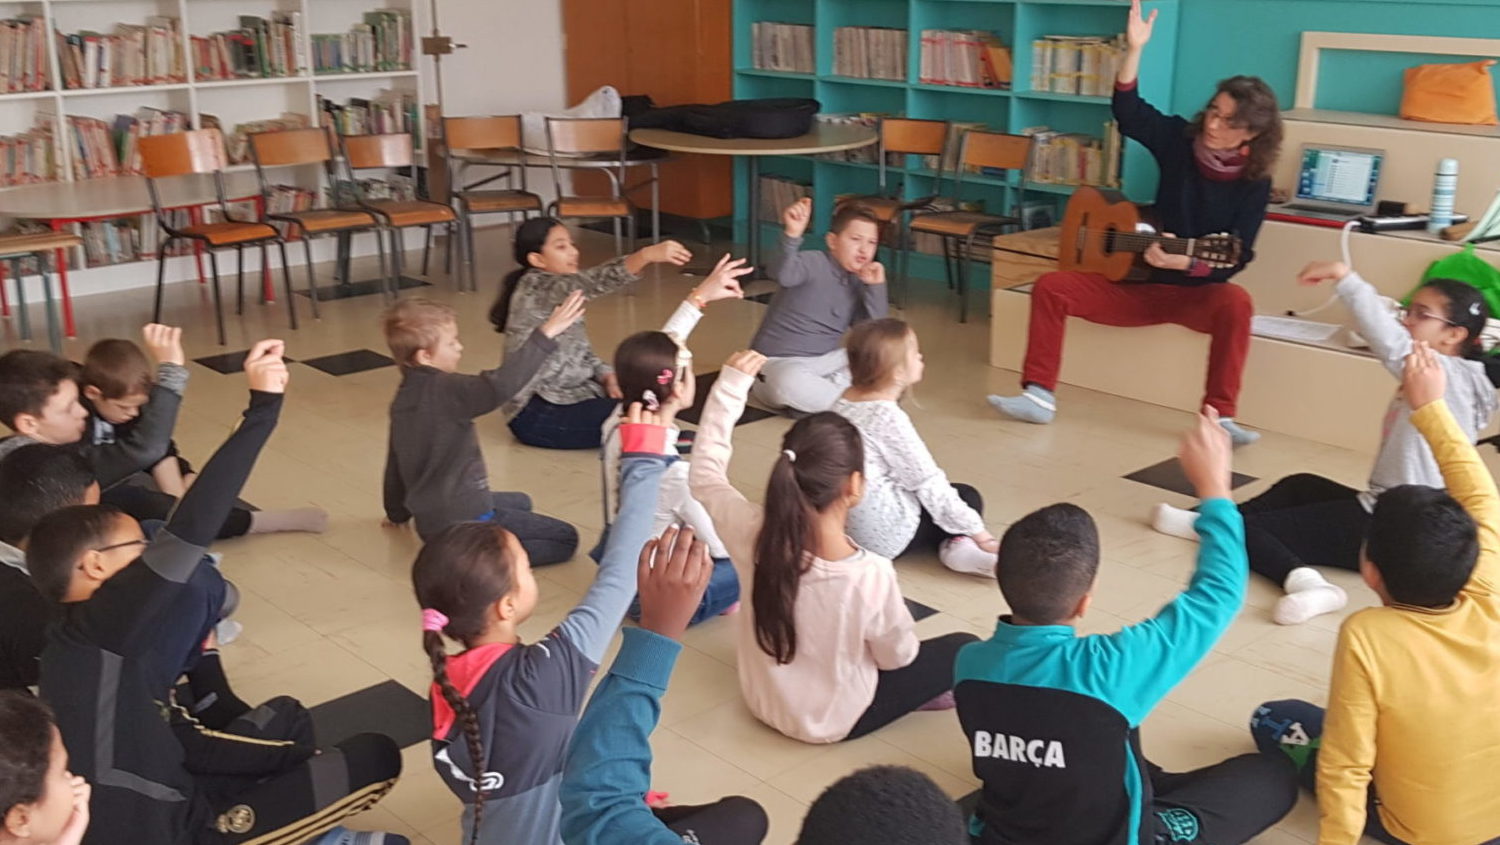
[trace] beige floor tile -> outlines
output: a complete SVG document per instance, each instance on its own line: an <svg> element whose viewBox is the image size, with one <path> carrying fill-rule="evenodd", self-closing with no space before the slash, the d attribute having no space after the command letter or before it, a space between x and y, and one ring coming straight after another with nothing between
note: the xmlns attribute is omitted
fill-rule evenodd
<svg viewBox="0 0 1500 845"><path fill-rule="evenodd" d="M795 842L808 806L801 801L765 783L760 783L743 794L758 802L767 812L770 824L767 836L764 841L766 845L790 845Z"/></svg>
<svg viewBox="0 0 1500 845"><path fill-rule="evenodd" d="M881 739L878 734L832 745L828 752L770 778L766 782L780 790L809 803L830 785L850 773L873 765L897 765L911 767L931 777L944 792L956 800L977 788L977 781L971 776L955 775L934 764L902 750Z"/></svg>
<svg viewBox="0 0 1500 845"><path fill-rule="evenodd" d="M760 780L730 760L717 755L668 728L660 728L652 735L653 763L651 773L651 789L668 793L673 804L692 805L710 803L730 795L741 795L759 784Z"/></svg>
<svg viewBox="0 0 1500 845"><path fill-rule="evenodd" d="M704 712L678 722L671 730L715 754L733 760L735 765L762 780L767 780L827 753L832 746L807 744L787 737L757 720L737 697Z"/></svg>

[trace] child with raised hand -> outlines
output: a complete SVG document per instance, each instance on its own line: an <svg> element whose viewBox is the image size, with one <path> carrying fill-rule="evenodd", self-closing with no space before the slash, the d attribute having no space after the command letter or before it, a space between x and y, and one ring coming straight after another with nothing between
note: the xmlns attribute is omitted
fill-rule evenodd
<svg viewBox="0 0 1500 845"><path fill-rule="evenodd" d="M675 426L676 415L695 403L695 386L691 355L685 343L710 302L743 297L738 279L752 271L742 259L732 261L727 254L721 258L710 275L687 296L660 331L641 331L623 340L615 352L614 367L626 403L638 403L660 414L661 423L669 428L668 442L675 445L681 432ZM693 625L731 609L739 602L739 582L726 550L705 510L688 491L688 463L676 461L664 476L652 531L657 535L673 524L688 525L707 546L714 561L714 574ZM620 450L619 429L623 416L617 413L604 422L602 437L606 519L613 519ZM633 606L629 615L638 617L638 608Z"/></svg>
<svg viewBox="0 0 1500 845"><path fill-rule="evenodd" d="M90 806L95 823L84 843L116 843L124 830L132 841L186 845L300 842L329 830L343 818L373 805L392 787L400 771L400 751L387 736L357 735L319 754L311 744L311 722L302 718L303 733L295 740L274 740L207 729L178 702L172 690L181 666L171 658L178 644L163 639L196 571L208 567L203 557L276 425L289 375L280 340L263 340L250 349L244 365L251 398L240 424L203 468L161 531L148 541L135 521L107 506L68 508L45 517L33 532L30 554L39 589L67 600L50 630L41 663L41 697L54 708L62 737L79 772L96 785Z"/></svg>
<svg viewBox="0 0 1500 845"><path fill-rule="evenodd" d="M984 527L982 497L973 486L949 482L899 402L923 377L924 365L916 334L907 323L893 317L862 322L850 330L845 340L852 383L831 409L858 427L865 449L865 493L849 515L849 532L854 541L879 554L892 559L916 551L936 551L943 564L954 571L993 577L998 540Z"/></svg>
<svg viewBox="0 0 1500 845"><path fill-rule="evenodd" d="M0 842L22 845L79 845L89 825L90 784L68 771L68 754L51 712L41 701L18 692L0 692Z"/></svg>
<svg viewBox="0 0 1500 845"><path fill-rule="evenodd" d="M570 559L577 547L577 532L569 523L533 512L531 498L523 492L492 492L473 419L492 412L517 395L558 348L557 337L583 318L585 300L576 289L558 304L547 319L530 331L525 342L505 354L503 364L475 375L456 373L464 348L458 336L456 311L446 305L422 298L403 299L386 310L382 322L387 343L403 377L390 407L390 431L384 481L384 505L387 525L399 525L414 519L417 532L426 541L450 524L474 520L491 522L507 529L519 540L534 565L549 565Z"/></svg>
<svg viewBox="0 0 1500 845"><path fill-rule="evenodd" d="M1495 693L1500 684L1500 492L1462 422L1450 407L1452 366L1426 342L1417 340L1406 365L1401 389L1410 410L1409 422L1429 445L1447 490L1407 484L1380 493L1365 538L1359 571L1382 604L1350 615L1339 629L1327 711L1304 701L1276 701L1260 706L1251 720L1252 732L1263 753L1296 762L1308 787L1314 775L1321 818L1318 843L1355 845L1366 837L1394 845L1500 844L1500 793L1493 787L1500 756L1500 715Z"/></svg>
<svg viewBox="0 0 1500 845"><path fill-rule="evenodd" d="M1148 762L1140 751L1139 728L1153 709L1208 654L1244 603L1247 573L1240 516L1229 499L1231 441L1212 408L1206 408L1183 440L1179 458L1203 505L1197 527L1203 538L1196 569L1187 588L1152 618L1107 635L1078 636L1075 627L1090 607L1100 556L1098 529L1087 512L1067 502L1041 509L1014 523L1002 537L997 565L998 585L1011 613L1000 617L992 639L963 648L956 664L958 716L973 756L973 770L983 784L973 826L976 845L1020 843L1119 843L1179 842L1227 845L1246 842L1282 818L1296 802L1295 771L1286 761L1249 753L1191 773L1169 774Z"/></svg>
<svg viewBox="0 0 1500 845"><path fill-rule="evenodd" d="M150 323L142 331L146 352L128 339L105 339L90 346L79 374L80 401L88 413L84 439L103 491L100 501L120 508L138 521L165 521L193 477L191 465L179 457L172 436L188 378L180 328ZM255 510L235 506L216 537L221 540L244 535L295 531L320 533L327 528L327 512L317 507ZM149 473L149 483L137 483Z"/></svg>
<svg viewBox="0 0 1500 845"><path fill-rule="evenodd" d="M1377 498L1385 490L1410 483L1441 488L1444 481L1428 444L1411 422L1412 412L1397 390L1383 419L1381 444L1364 491L1312 474L1296 474L1280 480L1264 493L1242 504L1251 569L1286 590L1273 609L1273 621L1286 625L1299 624L1315 616L1342 609L1348 601L1343 589L1327 581L1315 566L1358 571L1363 542ZM1308 264L1298 276L1303 285L1336 282L1335 291L1355 317L1357 330L1383 365L1398 379L1414 343L1428 343L1447 375L1446 403L1471 443L1487 427L1498 406L1494 387L1480 359L1479 339L1489 315L1480 292L1472 286L1452 279L1432 279L1416 291L1409 306L1393 316L1374 287L1340 262L1321 261ZM1192 539L1195 513L1160 504L1152 519L1157 531Z"/></svg>
<svg viewBox="0 0 1500 845"><path fill-rule="evenodd" d="M786 434L770 474L763 507L751 503L729 481L727 471L732 452L731 433L743 411L751 383L767 360L759 352L741 351L728 358L711 393L700 424L689 475L691 493L704 505L728 548L743 587L750 588L749 612L740 613L737 651L741 691L750 710L760 720L792 738L811 743L830 743L863 736L917 709L951 707L952 666L959 647L976 639L964 632L919 642L890 560L855 544L848 536L848 514L864 494L864 453L860 432L837 413L821 412L798 420Z"/></svg>
<svg viewBox="0 0 1500 845"><path fill-rule="evenodd" d="M583 712L568 751L561 792L563 840L571 845L666 845L692 842L701 845L758 845L767 833L768 819L757 802L741 796L727 797L709 805L648 808L641 796L649 790L651 755L649 738L659 719L660 702L681 647L679 640L695 618L715 568L705 545L690 528L668 528L659 539L652 538L640 553L637 575L641 611L640 628L625 628L619 654Z"/></svg>
<svg viewBox="0 0 1500 845"><path fill-rule="evenodd" d="M804 197L783 210L781 250L768 269L779 285L750 347L769 358L752 392L756 400L772 408L805 414L829 410L849 383L848 362L841 341L846 329L863 320L885 317L889 312L885 267L875 259L883 223L869 209L850 203L836 207L825 240L828 251L800 250L812 214L812 200Z"/></svg>
<svg viewBox="0 0 1500 845"><path fill-rule="evenodd" d="M645 267L656 262L684 266L692 254L678 242L667 240L586 270L579 270L579 252L566 225L553 218L542 217L529 219L516 228L514 244L515 269L505 277L489 317L496 330L504 334L507 356L522 346L533 330L574 291L582 291L587 300L612 293L638 280ZM582 449L599 447L600 426L613 413L621 394L616 373L595 354L582 319L557 336L557 345L533 380L503 406L511 430L521 443L545 448Z"/></svg>
<svg viewBox="0 0 1500 845"><path fill-rule="evenodd" d="M515 845L558 845L561 841L558 797L565 754L591 680L636 591L636 560L648 539L662 475L675 458L658 415L633 404L621 429L622 448L620 508L597 575L582 601L541 642L523 644L518 630L538 605L538 588L525 550L511 533L491 523L469 522L448 526L424 545L411 570L416 598L422 609L423 647L432 662L435 678L432 688L434 766L452 792L468 805L462 819L467 842ZM449 656L444 636L461 643L463 652Z"/></svg>

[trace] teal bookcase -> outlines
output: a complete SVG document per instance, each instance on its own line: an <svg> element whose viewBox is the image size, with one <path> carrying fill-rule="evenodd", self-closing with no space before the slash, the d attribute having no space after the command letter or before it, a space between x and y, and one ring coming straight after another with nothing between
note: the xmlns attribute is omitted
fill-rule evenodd
<svg viewBox="0 0 1500 845"><path fill-rule="evenodd" d="M733 22L734 97L810 97L821 101L823 113L873 113L984 124L995 131L1014 132L1042 124L1056 130L1099 135L1110 114L1109 99L1030 91L1031 41L1045 35L1115 35L1123 31L1130 6L1125 0L735 0ZM920 84L921 31L929 28L994 31L1013 53L1013 87L1010 91ZM833 75L834 30L842 26L894 27L908 30L908 66L905 80L852 79ZM836 195L877 191L877 167L871 164L788 156L763 159L760 173L788 178L813 186L815 232L823 230ZM1155 33L1145 54L1139 81L1143 97L1163 111L1172 112L1175 56L1178 40L1179 0L1145 0L1145 9L1159 12ZM814 26L814 74L766 71L753 68L752 27L762 21ZM992 177L965 175L964 199L981 200L990 211L1013 210L1022 196L1018 176ZM1123 192L1139 202L1154 198L1157 173L1149 154L1137 144L1126 141L1121 170ZM904 196L915 198L933 194L935 175L916 157L908 157L905 166L894 170ZM1025 186L1027 203L1050 200L1060 207L1074 186L1032 183ZM944 278L941 257L912 253L912 280ZM736 196L746 196L748 172L742 164L736 172ZM775 245L777 225L762 222L762 244ZM743 239L751 222L737 206L736 235ZM986 290L986 266L977 264L972 284Z"/></svg>

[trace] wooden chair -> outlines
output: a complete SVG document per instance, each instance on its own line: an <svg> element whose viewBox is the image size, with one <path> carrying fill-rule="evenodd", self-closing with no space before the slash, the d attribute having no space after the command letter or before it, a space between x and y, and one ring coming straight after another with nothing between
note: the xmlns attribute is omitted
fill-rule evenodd
<svg viewBox="0 0 1500 845"><path fill-rule="evenodd" d="M139 138L139 148L149 193L159 226L167 236L158 248L158 267L154 321L161 321L165 272L169 248L173 241L184 239L198 242L208 254L213 278L213 292L219 345L226 342L216 251L233 247L238 257L237 295L237 314L243 313L244 273L244 249L248 246L261 246L263 266L267 266L268 245L275 242L280 250L288 311L292 330L298 326L290 272L286 257L285 243L277 229L268 223L238 219L230 213L226 197L223 171L226 161L222 137L218 129L200 129L186 132ZM222 220L216 222L194 223L184 227L174 226L161 201L157 183L161 179L190 177L208 175L214 180L215 192Z"/></svg>
<svg viewBox="0 0 1500 845"><path fill-rule="evenodd" d="M941 157L947 148L951 126L949 122L940 120L899 118L881 118L879 126L878 157L878 188L876 194L850 197L840 202L858 204L874 213L882 222L882 243L891 224L896 223L897 245L906 241L906 219L909 212L926 209L942 190L942 167L935 168L939 176L933 195L912 199L902 198L902 184L892 184L888 174L891 167L888 161L890 155L920 155ZM895 275L904 279L904 268L897 267ZM897 254L903 258L907 255L903 249Z"/></svg>
<svg viewBox="0 0 1500 845"><path fill-rule="evenodd" d="M909 224L910 232L937 235L943 239L945 268L950 289L956 286L959 297L959 320L966 323L968 308L968 277L976 240L1002 234L1007 227L1022 226L1021 217L960 210L913 214ZM1032 141L1032 137L975 130L964 132L954 166L952 195L949 200L955 209L961 208L963 179L966 172L983 168L989 170L1016 171L1020 172L1018 210L1024 206L1026 181ZM910 247L904 241L901 246L904 254ZM909 262L903 254L903 265ZM903 277L903 291L907 283Z"/></svg>
<svg viewBox="0 0 1500 845"><path fill-rule="evenodd" d="M622 253L620 220L626 220L629 242L633 248L636 239L636 209L633 203L622 195L626 175L626 136L627 122L625 118L560 118L548 117L546 121L548 151L557 199L548 205L549 214L561 218L613 218L617 257ZM617 166L610 168L601 168L610 178L612 189L610 197L587 197L564 195L560 156L618 156Z"/></svg>
<svg viewBox="0 0 1500 845"><path fill-rule="evenodd" d="M544 205L540 196L528 190L525 164L511 165L495 164L503 171L466 185L461 178L469 163L456 158L453 152L473 150L513 152L520 161L524 154L521 123L519 115L483 117L448 117L442 120L452 196L460 218L466 250L463 259L468 263L470 284L474 283L475 254L473 220L474 215L502 213L514 224L517 214L523 222L530 212L542 213ZM520 177L507 188L484 188L497 181L509 180L518 173Z"/></svg>
<svg viewBox="0 0 1500 845"><path fill-rule="evenodd" d="M330 184L335 184L337 177L334 155L326 128L306 128L291 130L256 133L249 136L250 150L261 188L262 197L269 207L273 190L265 171L270 168L317 164L322 166ZM360 232L369 232L374 235L379 255L382 277L387 277L385 249L380 221L368 211L327 207L267 215L266 220L286 224L288 237L295 232L304 245L309 290L314 318L320 317L311 240L319 236L348 236Z"/></svg>
<svg viewBox="0 0 1500 845"><path fill-rule="evenodd" d="M404 269L405 240L404 231L409 228L443 225L448 229L449 250L459 246L454 238L461 237L456 213L450 205L425 199L400 200L390 199L368 199L356 178L357 171L378 169L415 168L412 135L405 133L338 136L348 174L353 204L339 206L372 213L390 233L392 256L389 294L394 297L399 291Z"/></svg>
<svg viewBox="0 0 1500 845"><path fill-rule="evenodd" d="M62 354L62 332L51 285L50 261L57 250L76 247L82 243L82 238L75 233L57 231L36 233L15 233L0 235L0 262L8 262L12 270L8 275L15 281L18 318L22 341L32 340L31 324L24 293L24 258L34 258L42 286L50 347L55 354ZM0 303L4 303L4 314L9 317L9 305L3 294L3 279L0 279Z"/></svg>

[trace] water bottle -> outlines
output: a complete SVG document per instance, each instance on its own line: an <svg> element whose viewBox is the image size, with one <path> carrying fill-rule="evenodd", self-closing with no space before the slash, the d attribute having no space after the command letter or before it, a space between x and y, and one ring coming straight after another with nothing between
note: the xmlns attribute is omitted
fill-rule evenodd
<svg viewBox="0 0 1500 845"><path fill-rule="evenodd" d="M1427 229L1430 233L1437 233L1452 224L1454 198L1458 172L1458 161L1452 158L1444 158L1439 163L1435 173L1430 213Z"/></svg>

